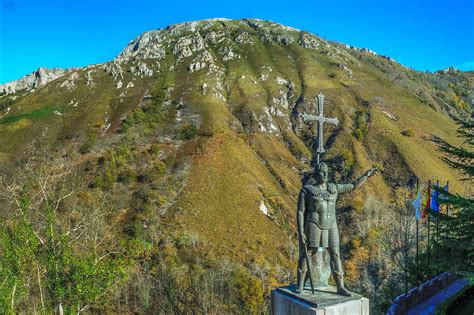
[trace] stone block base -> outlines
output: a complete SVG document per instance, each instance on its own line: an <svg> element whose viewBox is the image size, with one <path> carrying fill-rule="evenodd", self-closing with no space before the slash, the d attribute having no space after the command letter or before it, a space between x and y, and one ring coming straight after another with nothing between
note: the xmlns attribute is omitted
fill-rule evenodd
<svg viewBox="0 0 474 315"><path fill-rule="evenodd" d="M316 289L314 295L309 291L305 290L302 294L295 293L295 286L279 287L271 292L271 315L345 315L369 315L369 300L355 293L350 297L341 296L336 294L336 287L330 287Z"/></svg>

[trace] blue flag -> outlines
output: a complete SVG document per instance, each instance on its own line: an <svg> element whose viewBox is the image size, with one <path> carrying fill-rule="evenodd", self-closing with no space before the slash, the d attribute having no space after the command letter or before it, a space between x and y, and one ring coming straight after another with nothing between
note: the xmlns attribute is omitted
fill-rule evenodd
<svg viewBox="0 0 474 315"><path fill-rule="evenodd" d="M434 189L431 193L430 203L430 207L433 211L438 212L440 211L439 198L439 192L435 190Z"/></svg>
<svg viewBox="0 0 474 315"><path fill-rule="evenodd" d="M441 193L438 196L438 200L443 201L441 200L446 200L447 198L447 196L445 194ZM447 192L449 192L449 181L442 189Z"/></svg>
<svg viewBox="0 0 474 315"><path fill-rule="evenodd" d="M421 218L421 199L420 190L419 192L418 190L416 199L412 202L412 204L415 209L415 215L417 220L420 220Z"/></svg>

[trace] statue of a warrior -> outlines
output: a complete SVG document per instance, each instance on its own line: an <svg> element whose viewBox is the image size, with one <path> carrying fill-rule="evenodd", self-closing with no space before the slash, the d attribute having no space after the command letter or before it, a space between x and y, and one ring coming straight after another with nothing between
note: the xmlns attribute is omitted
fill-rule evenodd
<svg viewBox="0 0 474 315"><path fill-rule="evenodd" d="M297 211L297 222L299 238L299 254L297 276L297 289L299 293L303 292L306 275L308 268L308 262L311 261L319 248L325 248L329 251L331 271L337 286L337 293L346 296L352 295L344 286L343 279L343 271L339 248L339 235L336 217L336 205L338 194L349 192L361 186L368 178L376 173L377 169L373 168L352 183L342 184L328 183L328 168L326 164L322 162L316 167L314 176L315 182L305 184L299 193Z"/></svg>

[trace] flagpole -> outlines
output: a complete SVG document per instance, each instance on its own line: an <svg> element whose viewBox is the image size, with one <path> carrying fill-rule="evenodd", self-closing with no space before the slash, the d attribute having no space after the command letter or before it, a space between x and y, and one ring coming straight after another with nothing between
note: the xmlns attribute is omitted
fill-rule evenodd
<svg viewBox="0 0 474 315"><path fill-rule="evenodd" d="M449 204L446 204L446 213L448 217L449 215ZM449 179L447 182L448 191L449 193Z"/></svg>
<svg viewBox="0 0 474 315"><path fill-rule="evenodd" d="M437 217L436 220L436 245L439 249L439 217ZM436 270L436 275L438 275L439 271L439 269L437 265L435 272ZM437 204L438 213L439 215L439 201L437 201L436 206ZM439 188L439 180L437 180L436 185L437 188ZM436 256L437 256L436 258L437 262L439 260L438 253L439 255L439 251ZM437 194L436 196L438 196Z"/></svg>
<svg viewBox="0 0 474 315"><path fill-rule="evenodd" d="M416 218L416 210L415 208L416 227L416 286L418 286L419 274L419 221L417 216ZM419 192L419 181L417 176L416 181L417 195Z"/></svg>
<svg viewBox="0 0 474 315"><path fill-rule="evenodd" d="M450 238L449 232L450 232L447 227L450 226L446 224L444 225L445 227L445 240L448 244L449 240L449 236ZM447 202L446 207L446 212L447 218L446 218L448 221L449 213L449 205ZM449 193L449 181L447 181L447 187Z"/></svg>
<svg viewBox="0 0 474 315"><path fill-rule="evenodd" d="M427 237L427 270L429 277L431 273L430 272L430 215L428 212L428 218L427 222L428 226ZM429 180L428 183L428 194L430 197L431 193L430 190L431 184L431 180ZM426 211L426 207L429 207L430 206L426 204L425 209Z"/></svg>

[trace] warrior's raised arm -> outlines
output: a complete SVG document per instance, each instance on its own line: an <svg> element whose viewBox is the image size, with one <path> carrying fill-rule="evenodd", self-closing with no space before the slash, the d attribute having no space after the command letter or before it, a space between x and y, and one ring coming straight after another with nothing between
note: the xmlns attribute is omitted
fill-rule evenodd
<svg viewBox="0 0 474 315"><path fill-rule="evenodd" d="M339 193L344 193L349 192L360 187L369 177L375 175L376 171L377 173L377 168L372 168L369 170L363 175L351 183L345 184L337 184L337 189Z"/></svg>

